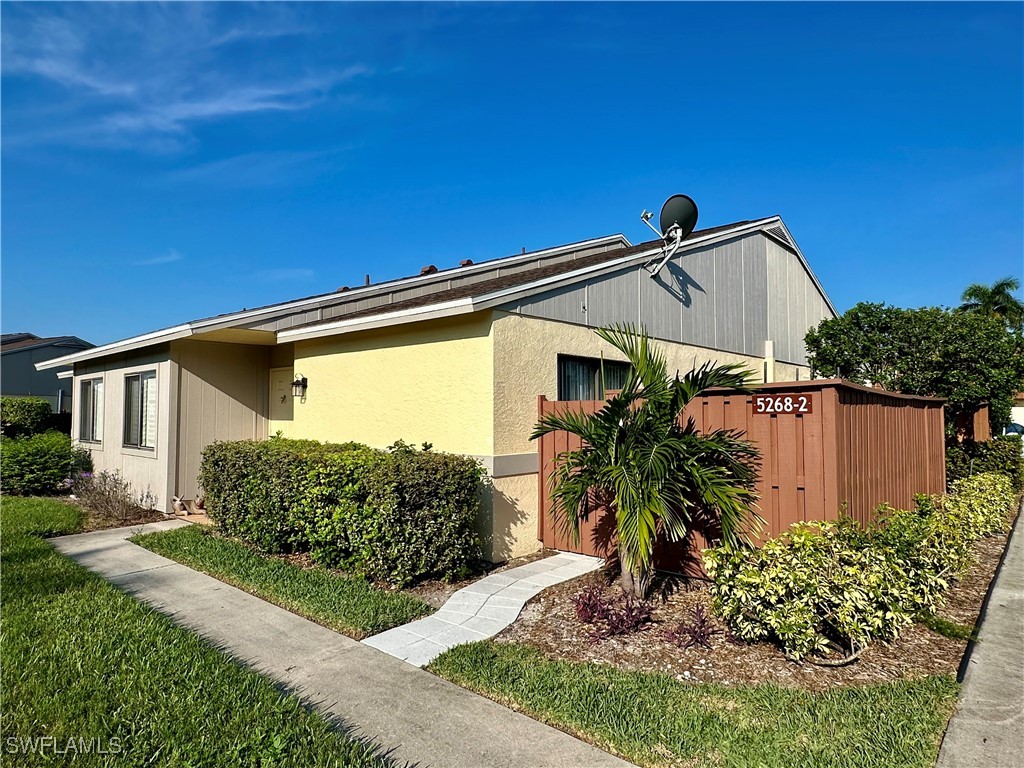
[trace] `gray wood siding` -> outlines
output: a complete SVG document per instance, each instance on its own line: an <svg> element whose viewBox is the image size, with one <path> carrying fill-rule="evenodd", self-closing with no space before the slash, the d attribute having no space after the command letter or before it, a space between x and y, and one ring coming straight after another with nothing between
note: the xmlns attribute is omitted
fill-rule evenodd
<svg viewBox="0 0 1024 768"><path fill-rule="evenodd" d="M806 365L803 338L807 329L832 313L797 254L758 232L677 255L654 280L647 272L635 266L570 287L558 289L505 305L501 309L541 318L582 324L594 327L619 322L640 322L657 338L759 357L764 355L764 341L773 340L778 361Z"/></svg>

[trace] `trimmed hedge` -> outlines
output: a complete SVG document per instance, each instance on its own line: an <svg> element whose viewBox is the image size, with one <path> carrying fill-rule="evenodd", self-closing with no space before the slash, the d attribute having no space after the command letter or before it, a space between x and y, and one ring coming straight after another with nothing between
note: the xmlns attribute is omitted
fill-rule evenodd
<svg viewBox="0 0 1024 768"><path fill-rule="evenodd" d="M50 424L52 415L50 403L45 399L40 397L27 397L5 396L0 398L0 428L5 437L16 437L35 434L44 432Z"/></svg>
<svg viewBox="0 0 1024 768"><path fill-rule="evenodd" d="M88 451L74 448L68 435L53 431L17 438L4 437L0 446L0 489L4 493L19 495L46 495L70 489L73 472L92 469L91 459Z"/></svg>
<svg viewBox="0 0 1024 768"><path fill-rule="evenodd" d="M204 451L200 477L210 516L224 532L269 553L308 552L315 561L329 567L337 567L400 586L431 577L451 579L466 575L480 556L475 524L480 508L479 490L483 471L477 461L461 456L414 449L399 443L385 452L357 444L330 444L274 438L270 440L213 443Z"/></svg>
<svg viewBox="0 0 1024 768"><path fill-rule="evenodd" d="M882 506L878 520L866 530L850 520L796 524L781 536L765 543L760 549L720 547L703 552L715 608L738 637L748 641L766 640L777 643L794 660L836 647L852 654L876 639L895 639L916 614L936 608L952 581L961 576L973 562L973 543L981 537L1006 530L1017 501L1008 478L995 472L956 481L946 497L920 497L917 509L908 511Z"/></svg>
<svg viewBox="0 0 1024 768"><path fill-rule="evenodd" d="M947 445L946 454L947 481L950 485L957 480L975 475L993 472L1001 473L1010 478L1015 493L1024 492L1024 455L1022 455L1022 439L1016 435L995 436L991 441L977 442L973 441L953 442Z"/></svg>

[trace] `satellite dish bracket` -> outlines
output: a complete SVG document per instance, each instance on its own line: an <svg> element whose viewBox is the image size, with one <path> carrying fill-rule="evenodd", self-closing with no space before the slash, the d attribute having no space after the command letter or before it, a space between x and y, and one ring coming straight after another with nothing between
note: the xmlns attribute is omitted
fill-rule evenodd
<svg viewBox="0 0 1024 768"><path fill-rule="evenodd" d="M657 277L660 272L671 258L675 255L682 243L683 239L683 233L682 228L677 225L673 225L668 231L663 239L666 240L666 248L663 249L663 256L654 269L650 269L650 265L654 262L648 262L645 266L652 279ZM671 237L671 244L667 241Z"/></svg>

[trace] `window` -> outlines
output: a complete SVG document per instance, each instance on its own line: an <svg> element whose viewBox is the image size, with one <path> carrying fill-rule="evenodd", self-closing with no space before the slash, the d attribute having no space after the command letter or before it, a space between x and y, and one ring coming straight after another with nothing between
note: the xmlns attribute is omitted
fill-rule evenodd
<svg viewBox="0 0 1024 768"><path fill-rule="evenodd" d="M157 415L156 378L155 370L141 373L125 376L124 446L129 447L151 449L155 448Z"/></svg>
<svg viewBox="0 0 1024 768"><path fill-rule="evenodd" d="M80 387L80 420L79 439L83 441L102 442L103 420L103 379L91 379L82 381Z"/></svg>
<svg viewBox="0 0 1024 768"><path fill-rule="evenodd" d="M608 391L621 389L625 384L630 367L628 363L605 361L599 359L564 356L559 355L558 360L558 400L594 400L603 399Z"/></svg>

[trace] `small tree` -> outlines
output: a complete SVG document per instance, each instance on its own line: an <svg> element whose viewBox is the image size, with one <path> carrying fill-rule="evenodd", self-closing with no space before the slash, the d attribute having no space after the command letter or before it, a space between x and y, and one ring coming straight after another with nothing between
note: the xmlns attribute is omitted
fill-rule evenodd
<svg viewBox="0 0 1024 768"><path fill-rule="evenodd" d="M845 378L860 383L876 384L892 391L946 398L947 432L951 432L959 415L974 413L982 404L989 403L992 425L996 430L1008 423L1014 394L1024 388L1024 345L1021 332L1007 326L999 316L977 312L953 312L940 308L903 309L882 304L859 303L839 317L825 320L807 333L805 342L814 375Z"/></svg>
<svg viewBox="0 0 1024 768"><path fill-rule="evenodd" d="M598 329L597 334L625 355L632 366L623 389L592 415L573 412L546 415L536 426L531 439L562 429L582 438L584 447L558 455L552 490L555 519L579 542L581 524L601 505L609 501L615 520L622 589L634 596L645 598L651 583L655 540L663 534L669 541L683 541L696 519L714 519L724 542L737 543L746 535L748 525L760 522L752 510L759 457L755 448L729 429L698 433L692 418L681 424L680 415L689 402L711 388L729 388L742 391L749 383L749 371L738 365L704 365L680 377L669 378L665 356L652 345L646 333L628 325Z"/></svg>

